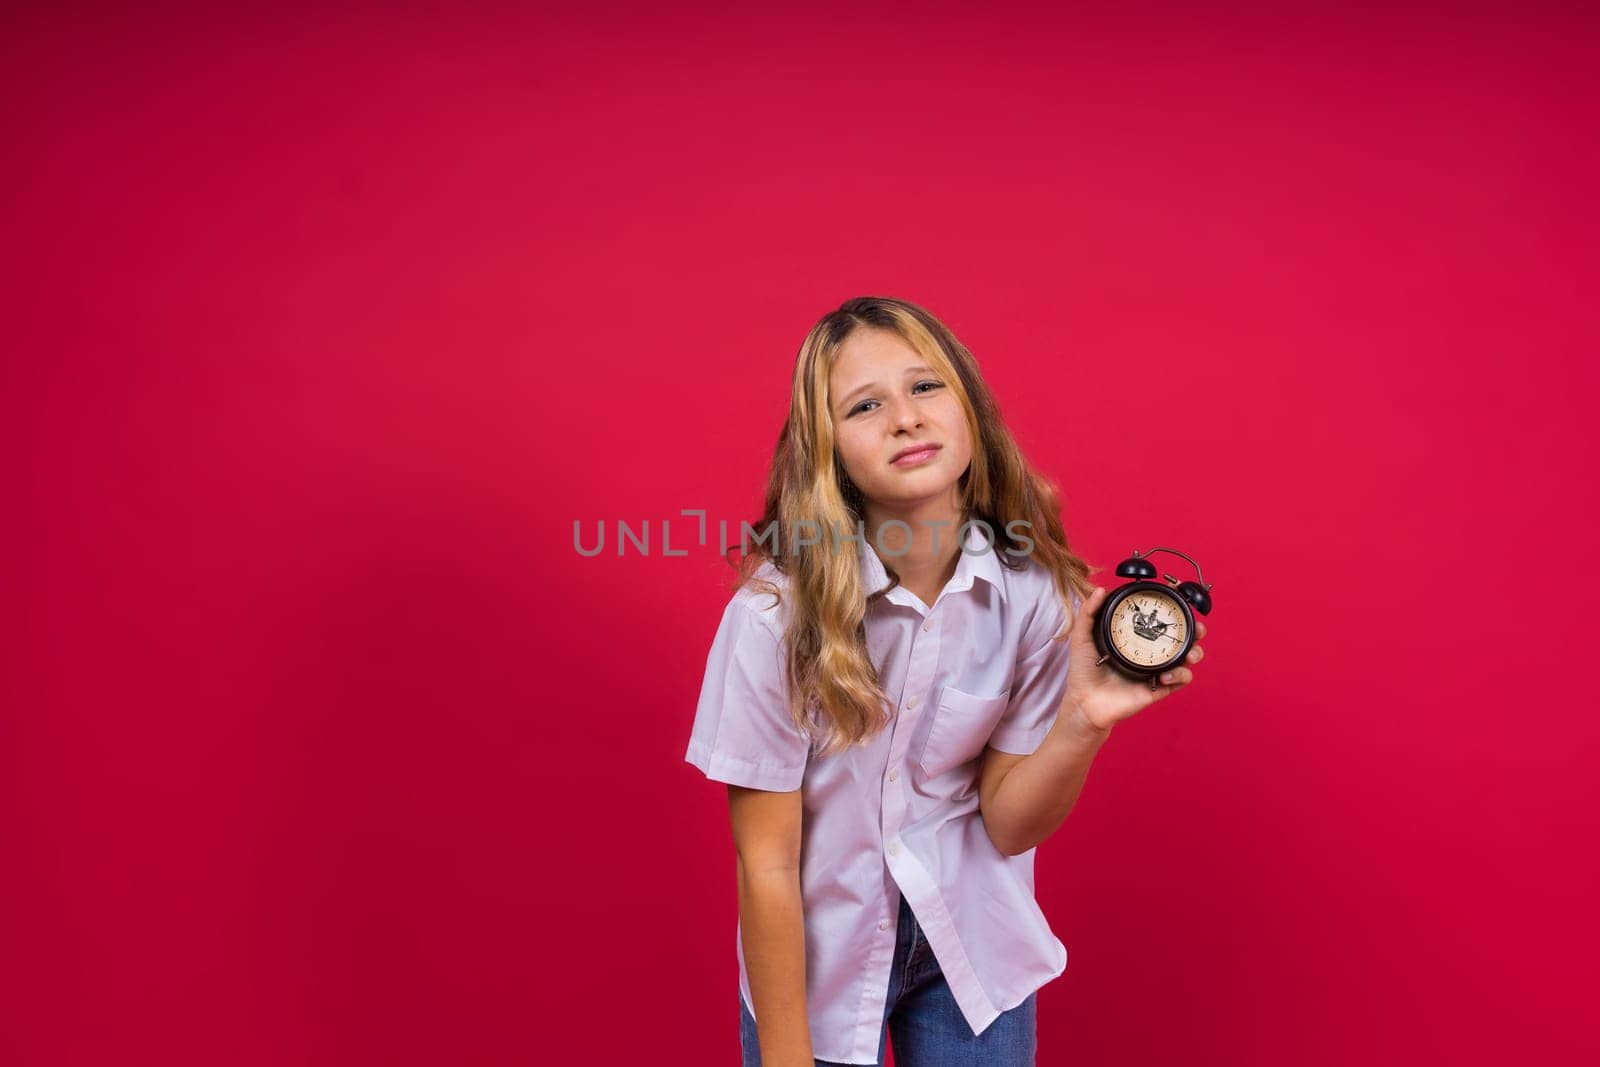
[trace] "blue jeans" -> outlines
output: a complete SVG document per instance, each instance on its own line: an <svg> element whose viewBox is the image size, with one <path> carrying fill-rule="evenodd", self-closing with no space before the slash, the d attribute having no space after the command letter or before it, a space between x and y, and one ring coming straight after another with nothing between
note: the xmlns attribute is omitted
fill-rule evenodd
<svg viewBox="0 0 1600 1067"><path fill-rule="evenodd" d="M981 1034L974 1037L904 896L900 900L896 953L891 968L884 1023L876 1060L881 1067L885 1056L885 1038L891 1036L897 1067L1034 1067L1036 1048L1036 992L994 1020ZM742 1067L761 1067L755 1020L740 995ZM816 1067L839 1067L834 1061L815 1060Z"/></svg>

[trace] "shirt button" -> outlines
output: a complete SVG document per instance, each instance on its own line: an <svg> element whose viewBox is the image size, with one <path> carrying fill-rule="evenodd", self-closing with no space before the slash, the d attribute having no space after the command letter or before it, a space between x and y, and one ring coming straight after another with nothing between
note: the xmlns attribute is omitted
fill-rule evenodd
<svg viewBox="0 0 1600 1067"><path fill-rule="evenodd" d="M891 782L897 781L899 775L897 770L889 772L888 779Z"/></svg>
<svg viewBox="0 0 1600 1067"><path fill-rule="evenodd" d="M927 632L931 631L932 624L929 620L922 628L923 632Z"/></svg>
<svg viewBox="0 0 1600 1067"><path fill-rule="evenodd" d="M888 846L887 851L890 856L896 856L898 853L898 844L895 842L891 842Z"/></svg>
<svg viewBox="0 0 1600 1067"><path fill-rule="evenodd" d="M908 710L915 708L917 702L915 697L911 697L907 702L906 706Z"/></svg>
<svg viewBox="0 0 1600 1067"><path fill-rule="evenodd" d="M889 921L886 919L881 919L877 925L880 931L889 929Z"/></svg>

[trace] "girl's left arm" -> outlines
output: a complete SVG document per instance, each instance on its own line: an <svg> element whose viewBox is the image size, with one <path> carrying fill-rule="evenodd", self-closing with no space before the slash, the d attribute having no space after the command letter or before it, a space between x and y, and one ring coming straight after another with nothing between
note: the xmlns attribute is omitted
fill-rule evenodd
<svg viewBox="0 0 1600 1067"><path fill-rule="evenodd" d="M990 838L1004 855L1016 855L1031 849L1051 835L1063 823L1077 800L1094 759L1111 730L1090 725L1065 698L1055 721L1038 749L1030 755L1017 755L986 748L980 782L980 812Z"/></svg>
<svg viewBox="0 0 1600 1067"><path fill-rule="evenodd" d="M1012 856L1029 850L1056 831L1075 805L1095 756L1116 724L1193 681L1193 670L1180 666L1162 677L1157 688L1124 677L1108 666L1095 664L1099 656L1092 636L1093 614L1104 601L1106 590L1098 586L1076 613L1070 637L1066 690L1049 730L1037 750L1028 755L1017 755L987 748L980 780L980 809L989 835L1001 852ZM1198 664L1204 653L1198 642L1207 633L1204 623L1197 620L1196 642L1184 662Z"/></svg>

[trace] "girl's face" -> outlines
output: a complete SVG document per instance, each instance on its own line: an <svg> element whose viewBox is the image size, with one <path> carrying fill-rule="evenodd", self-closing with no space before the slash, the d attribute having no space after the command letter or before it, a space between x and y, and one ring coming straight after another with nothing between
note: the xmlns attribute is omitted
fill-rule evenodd
<svg viewBox="0 0 1600 1067"><path fill-rule="evenodd" d="M829 397L839 458L846 472L868 501L896 510L946 498L959 507L959 496L951 493L971 461L972 443L966 417L950 383L933 370L917 351L892 331L860 327L845 340L829 375ZM896 460L904 451L921 446L932 446L932 451Z"/></svg>

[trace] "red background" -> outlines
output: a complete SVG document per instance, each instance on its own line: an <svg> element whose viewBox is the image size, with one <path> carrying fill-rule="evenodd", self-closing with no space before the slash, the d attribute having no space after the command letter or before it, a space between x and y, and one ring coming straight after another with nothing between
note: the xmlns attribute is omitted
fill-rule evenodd
<svg viewBox="0 0 1600 1067"><path fill-rule="evenodd" d="M1067 825L1038 854L1039 895L1071 963L1040 995L1040 1064L1579 1062L1595 1058L1597 831L1594 556L1594 25L1522 4L1438 14L1234 9L1038 12L987 5L871 9L810 4L783 15L732 6L654 13L418 5L311 13L62 12L9 17L4 42L8 541L0 758L0 1059L25 1064L736 1063L735 870L723 794L682 759L727 570L681 519L664 558L660 524L686 507L753 521L798 342L817 317L853 294L899 294L932 308L975 350L1023 447L1064 488L1069 536L1107 580L1131 549L1173 544L1199 558L1217 602L1196 684L1116 730ZM618 520L651 526L650 557L613 554ZM588 560L573 550L573 522L608 525L608 553Z"/></svg>

